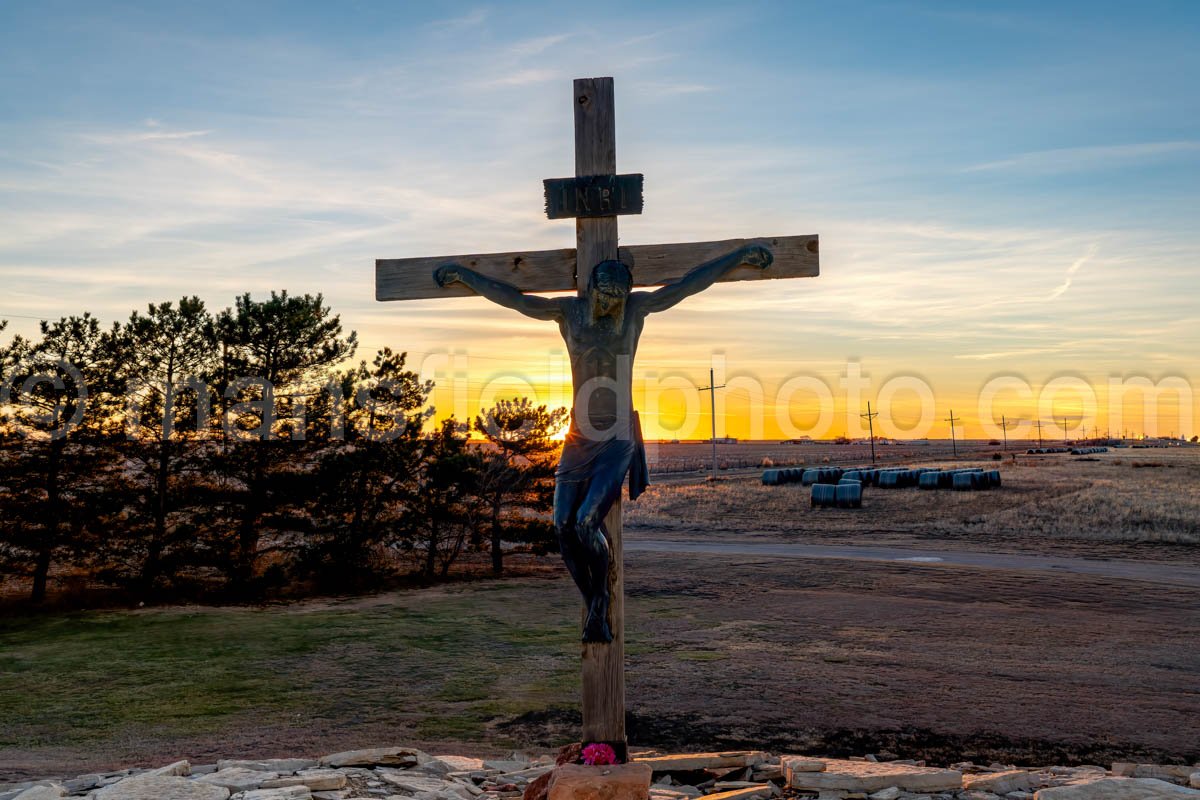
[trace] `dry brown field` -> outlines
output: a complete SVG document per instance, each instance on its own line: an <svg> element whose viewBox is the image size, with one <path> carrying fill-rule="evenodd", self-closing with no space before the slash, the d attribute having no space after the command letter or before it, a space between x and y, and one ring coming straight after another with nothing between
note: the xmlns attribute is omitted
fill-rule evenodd
<svg viewBox="0 0 1200 800"><path fill-rule="evenodd" d="M1024 450L1003 453L1000 462L991 458L1000 449L978 444L960 448L960 458L948 458L948 445L908 449L893 455L887 464L1000 469L1003 488L977 492L865 489L862 510L811 509L808 488L799 485L763 486L758 478L762 469L723 471L716 482L679 474L654 476L658 483L627 508L627 528L636 531L691 537L735 532L738 537L829 543L919 544L1016 552L1047 552L1185 561L1200 564L1200 448L1120 449L1084 457L1067 454L1027 455ZM853 455L835 459L842 447L813 447L817 458L806 462L810 466L864 463ZM771 457L769 445L751 445L765 457ZM708 445L674 445L696 451Z"/></svg>

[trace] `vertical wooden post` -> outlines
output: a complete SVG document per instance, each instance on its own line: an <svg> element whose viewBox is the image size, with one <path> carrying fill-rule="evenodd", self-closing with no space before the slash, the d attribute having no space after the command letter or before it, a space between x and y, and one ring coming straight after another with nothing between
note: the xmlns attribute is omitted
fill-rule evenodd
<svg viewBox="0 0 1200 800"><path fill-rule="evenodd" d="M622 532L622 502L618 497L603 523L609 535L611 558L609 576L610 606L609 623L613 636L612 643L592 643L582 645L582 742L604 742L614 745L624 757L625 713L623 626L624 616ZM576 176L608 175L616 173L614 88L612 77L574 80L574 103ZM577 218L576 286L581 295L586 292L590 271L597 263L618 258L618 234L617 217Z"/></svg>

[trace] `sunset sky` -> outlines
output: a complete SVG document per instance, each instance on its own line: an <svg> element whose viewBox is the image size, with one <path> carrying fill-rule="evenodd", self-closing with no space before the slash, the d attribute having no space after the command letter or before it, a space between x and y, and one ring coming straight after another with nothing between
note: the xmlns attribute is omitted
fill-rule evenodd
<svg viewBox="0 0 1200 800"><path fill-rule="evenodd" d="M819 233L820 278L719 286L648 322L637 362L647 437L707 437L708 397L682 388L706 384L711 364L740 388L720 392L719 433L742 437L842 434L890 379L893 390L917 379L932 388L933 414L912 435L945 436L951 408L971 437L986 436L977 399L990 380L1009 380L992 407L1017 420L1067 416L1069 427L1112 426L1109 382L1135 378L1182 387L1183 409L1170 393L1151 433L1199 433L1200 401L1186 389L1200 379L1198 244L1200 225L1200 6L1184 2L846 2L436 4L383 2L9 2L0 6L0 314L17 333L33 333L39 320L88 310L108 321L149 303L196 293L219 310L240 292L321 292L361 339L360 358L391 345L439 381L438 411L474 415L482 399L535 392L539 401L562 405L563 349L556 329L472 299L375 303L374 259L574 246L574 224L543 217L541 180L573 173L571 78L612 74L616 80L618 170L646 174L645 214L620 220L623 244ZM903 433L918 419L918 394L898 388L879 420ZM1134 393L1118 427L1141 433L1141 393ZM1092 409L1074 383L1093 387Z"/></svg>

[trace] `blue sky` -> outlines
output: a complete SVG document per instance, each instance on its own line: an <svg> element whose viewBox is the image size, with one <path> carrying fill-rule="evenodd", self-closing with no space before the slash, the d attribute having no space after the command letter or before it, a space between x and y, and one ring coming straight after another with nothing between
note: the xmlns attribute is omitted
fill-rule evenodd
<svg viewBox="0 0 1200 800"><path fill-rule="evenodd" d="M112 320L150 302L195 293L221 309L240 291L322 291L363 340L363 355L383 344L421 354L461 350L470 387L512 372L540 386L558 344L556 332L469 300L378 305L372 287L374 258L570 246L572 225L542 218L540 180L572 173L570 79L597 74L616 77L619 170L646 172L646 213L620 222L627 244L819 232L824 273L816 280L721 286L650 325L639 363L654 375L701 380L716 351L730 367L772 385L801 374L835 382L853 360L879 384L893 375L919 375L968 419L979 387L995 375L1019 374L1035 387L1067 374L1098 385L1117 375L1198 377L1196 221L1200 213L1200 6L1190 3L962 3L942 2L562 4L4 2L0 11L0 316L25 333L40 319L87 310ZM1033 413L1014 397L1013 415Z"/></svg>

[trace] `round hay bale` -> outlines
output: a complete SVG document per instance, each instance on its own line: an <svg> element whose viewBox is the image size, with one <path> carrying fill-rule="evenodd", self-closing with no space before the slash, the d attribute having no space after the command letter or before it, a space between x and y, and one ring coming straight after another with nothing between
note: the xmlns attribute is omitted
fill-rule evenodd
<svg viewBox="0 0 1200 800"><path fill-rule="evenodd" d="M774 469L770 469L763 472L761 480L763 485L779 485L781 482L780 470Z"/></svg>
<svg viewBox="0 0 1200 800"><path fill-rule="evenodd" d="M927 490L934 490L939 487L939 483L942 473L938 472L925 472L920 476L918 485L920 489Z"/></svg>
<svg viewBox="0 0 1200 800"><path fill-rule="evenodd" d="M953 475L953 482L952 486L955 491L971 491L974 487L974 482L972 479L972 473L960 472Z"/></svg>
<svg viewBox="0 0 1200 800"><path fill-rule="evenodd" d="M834 507L836 504L836 486L831 484L817 483L812 485L812 489L810 502L811 507Z"/></svg>
<svg viewBox="0 0 1200 800"><path fill-rule="evenodd" d="M992 470L987 473L991 486L998 488L1002 487L1001 475L999 470Z"/></svg>
<svg viewBox="0 0 1200 800"><path fill-rule="evenodd" d="M815 469L807 469L803 471L801 481L802 485L807 486L817 483L819 470Z"/></svg>
<svg viewBox="0 0 1200 800"><path fill-rule="evenodd" d="M836 488L836 504L838 508L861 508L862 502L862 485L858 482L844 482L838 484Z"/></svg>

